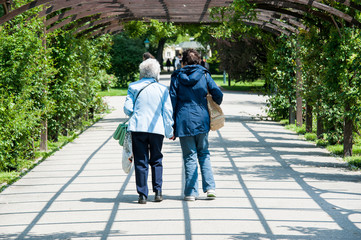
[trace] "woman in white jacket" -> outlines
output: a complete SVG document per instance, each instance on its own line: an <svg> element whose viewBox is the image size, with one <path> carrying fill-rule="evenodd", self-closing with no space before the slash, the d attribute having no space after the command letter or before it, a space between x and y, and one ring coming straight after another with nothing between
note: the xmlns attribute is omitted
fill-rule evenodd
<svg viewBox="0 0 361 240"><path fill-rule="evenodd" d="M127 130L132 132L132 147L134 158L136 185L137 191L139 195L138 203L144 204L147 202L148 194L147 177L148 179L148 166L151 165L152 177L152 186L155 193L155 201L159 202L163 200L162 193L162 183L163 167L162 162L163 156L161 152L163 143L164 136L170 139L173 135L173 112L168 90L166 86L158 83L158 78L160 71L160 66L157 60L153 59L147 59L141 63L139 67L142 78L138 81L134 82L129 85L128 91L124 107L124 111L130 118Z"/></svg>

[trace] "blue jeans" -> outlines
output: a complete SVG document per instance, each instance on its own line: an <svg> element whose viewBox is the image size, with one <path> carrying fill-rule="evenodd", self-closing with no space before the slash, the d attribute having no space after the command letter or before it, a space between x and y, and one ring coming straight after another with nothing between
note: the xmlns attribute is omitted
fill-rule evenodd
<svg viewBox="0 0 361 240"><path fill-rule="evenodd" d="M206 192L211 189L215 189L215 183L213 175L212 170L210 159L210 154L208 148L208 133L205 133L194 136L180 137L180 142L183 154L184 165L185 169L185 183L184 196L193 196L198 197L198 161L200 167L202 178L202 184L203 192Z"/></svg>

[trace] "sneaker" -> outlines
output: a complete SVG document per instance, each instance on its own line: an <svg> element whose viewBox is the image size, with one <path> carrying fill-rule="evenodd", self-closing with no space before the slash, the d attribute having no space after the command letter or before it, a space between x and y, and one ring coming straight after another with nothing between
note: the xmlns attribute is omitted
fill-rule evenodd
<svg viewBox="0 0 361 240"><path fill-rule="evenodd" d="M185 196L184 199L186 201L195 201L196 200L195 196Z"/></svg>
<svg viewBox="0 0 361 240"><path fill-rule="evenodd" d="M216 194L215 190L211 190L213 189L207 191L207 198L212 199L216 198Z"/></svg>

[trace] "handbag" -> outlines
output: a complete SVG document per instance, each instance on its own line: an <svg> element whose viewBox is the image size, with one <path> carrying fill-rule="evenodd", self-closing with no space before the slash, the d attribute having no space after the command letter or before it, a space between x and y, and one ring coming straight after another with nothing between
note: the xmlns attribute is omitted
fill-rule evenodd
<svg viewBox="0 0 361 240"><path fill-rule="evenodd" d="M129 119L128 119L124 122L119 124L113 135L113 138L116 140L118 140L120 146L123 146L125 137L127 132L128 125L127 123Z"/></svg>
<svg viewBox="0 0 361 240"><path fill-rule="evenodd" d="M132 150L131 132L127 132L125 136L123 148L122 159L122 167L123 171L127 174L130 172L134 158Z"/></svg>
<svg viewBox="0 0 361 240"><path fill-rule="evenodd" d="M213 101L212 96L209 92L207 95L207 104L209 112L210 120L210 130L216 131L223 127L225 122L225 116L221 108L217 103Z"/></svg>
<svg viewBox="0 0 361 240"><path fill-rule="evenodd" d="M212 96L209 92L209 89L206 97L208 109L210 118L210 130L214 131L218 130L224 126L225 122L225 116L221 108L217 103L213 101ZM207 80L207 77L206 72L204 75Z"/></svg>

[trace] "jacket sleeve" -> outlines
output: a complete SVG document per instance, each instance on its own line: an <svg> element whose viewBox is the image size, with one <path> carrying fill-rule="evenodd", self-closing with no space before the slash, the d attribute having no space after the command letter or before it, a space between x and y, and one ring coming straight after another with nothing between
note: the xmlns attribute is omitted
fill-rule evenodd
<svg viewBox="0 0 361 240"><path fill-rule="evenodd" d="M177 71L173 73L171 77L170 89L169 92L171 102L173 111L173 126L174 134L177 134L175 133L176 127L176 118L177 100L177 93L178 89L177 80L177 75L178 75Z"/></svg>
<svg viewBox="0 0 361 240"><path fill-rule="evenodd" d="M171 138L173 135L173 122L174 124L173 117L173 110L171 101L170 96L168 91L166 90L164 95L163 104L163 113L162 111L164 126L165 131L165 135L167 138Z"/></svg>
<svg viewBox="0 0 361 240"><path fill-rule="evenodd" d="M129 87L127 92L127 96L125 102L123 110L126 115L129 116L133 113L134 107L134 94L133 90Z"/></svg>
<svg viewBox="0 0 361 240"><path fill-rule="evenodd" d="M172 106L173 110L173 119L175 120L175 113L177 105L177 90L178 86L177 85L177 81L176 79L177 77L175 73L173 73L171 77L170 89L169 92Z"/></svg>
<svg viewBox="0 0 361 240"><path fill-rule="evenodd" d="M211 74L206 73L207 79L207 83L209 91L212 96L212 98L219 106L222 103L223 99L223 94L219 87L218 87L213 79L210 75Z"/></svg>

